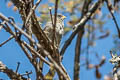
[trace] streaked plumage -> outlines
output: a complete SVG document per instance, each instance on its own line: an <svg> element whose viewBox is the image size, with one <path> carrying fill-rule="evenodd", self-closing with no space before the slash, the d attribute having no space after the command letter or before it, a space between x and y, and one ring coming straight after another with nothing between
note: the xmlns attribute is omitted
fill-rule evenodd
<svg viewBox="0 0 120 80"><path fill-rule="evenodd" d="M66 17L60 14L58 14L57 17L56 25L55 32L55 43L54 43L57 48L59 48L60 43L62 36L64 33L64 22L63 21ZM54 29L52 23L51 19L50 21L47 22L44 29L45 34L47 35L51 42L52 42L53 38L53 32L54 34L53 29ZM40 68L42 71L43 65L43 61L40 61ZM41 56L46 57L44 55ZM53 18L54 20L54 17Z"/></svg>
<svg viewBox="0 0 120 80"><path fill-rule="evenodd" d="M65 18L66 17L60 14L57 15L56 27L55 30L56 28L55 32L56 30L55 35L55 43L58 48L60 43L63 33L64 35L64 22L63 21ZM52 42L53 36L53 26L51 20L50 21L46 23L44 30L45 34L46 33L48 37ZM54 20L54 17L53 18Z"/></svg>

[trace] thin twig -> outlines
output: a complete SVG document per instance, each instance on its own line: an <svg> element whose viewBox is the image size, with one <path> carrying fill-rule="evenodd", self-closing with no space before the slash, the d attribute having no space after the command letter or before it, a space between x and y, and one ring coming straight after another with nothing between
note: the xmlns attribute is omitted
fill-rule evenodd
<svg viewBox="0 0 120 80"><path fill-rule="evenodd" d="M10 19L15 25L15 21L13 17L8 17L9 21ZM15 31L15 34L18 35L17 29L15 28L14 27Z"/></svg>
<svg viewBox="0 0 120 80"><path fill-rule="evenodd" d="M18 43L23 50L26 55L30 61L31 62L32 62L32 58L27 51L24 46L24 45L21 44L19 40L17 40ZM7 22L6 25L5 23L6 27L3 26L3 28L7 31L5 32L9 32L13 37L14 35L14 38L18 38L17 37L14 32L13 33L9 26ZM3 14L2 16L3 18L1 19L4 19ZM7 19L6 16L5 19ZM1 15L0 14L0 16L1 16Z"/></svg>
<svg viewBox="0 0 120 80"><path fill-rule="evenodd" d="M30 11L26 19L25 24L26 25L27 24L29 20L32 15L32 14L35 10L41 1L42 0L38 0L31 10Z"/></svg>
<svg viewBox="0 0 120 80"><path fill-rule="evenodd" d="M19 74L15 72L11 69L10 69L0 61L0 71L8 75L9 78L13 80L26 80L28 79Z"/></svg>
<svg viewBox="0 0 120 80"><path fill-rule="evenodd" d="M53 32L53 38L52 42L53 40L53 45L55 45L54 42L55 44L56 36L57 36L56 33L56 28L57 16L58 3L58 0L55 0L55 10L54 19ZM53 55L54 53L56 56L56 52L55 54L56 50L57 49L53 48Z"/></svg>
<svg viewBox="0 0 120 80"><path fill-rule="evenodd" d="M19 45L24 52L27 57L32 64L34 65L32 62L33 59L32 59L31 55L30 55L25 47L21 42L22 41L17 41Z"/></svg>
<svg viewBox="0 0 120 80"><path fill-rule="evenodd" d="M13 22L9 21L10 20L1 13L0 14L0 18L3 19L9 23L15 28L28 38L28 39L34 43L36 42L31 38L31 36L30 36L25 32L21 29Z"/></svg>
<svg viewBox="0 0 120 80"><path fill-rule="evenodd" d="M8 32L15 37L13 38L16 38L16 36L15 32L13 32L8 23L7 21L5 24L6 25L2 27L7 31L5 32Z"/></svg>
<svg viewBox="0 0 120 80"><path fill-rule="evenodd" d="M32 57L31 57L26 49L22 43L21 45L21 41L17 40L18 43L23 50L26 55L32 64L34 65L32 62ZM14 32L13 33L9 26L7 22L5 25L7 26L2 28L4 28L4 29L16 38L17 38L17 37Z"/></svg>
<svg viewBox="0 0 120 80"><path fill-rule="evenodd" d="M17 65L16 72L17 74L20 64L20 62L17 62Z"/></svg>
<svg viewBox="0 0 120 80"><path fill-rule="evenodd" d="M26 73L29 80L30 78L30 76L29 75L33 73L31 72L26 71Z"/></svg>
<svg viewBox="0 0 120 80"><path fill-rule="evenodd" d="M51 11L52 7L49 7L50 13L51 20L52 24L52 26L54 26L53 19L52 12Z"/></svg>
<svg viewBox="0 0 120 80"><path fill-rule="evenodd" d="M57 63L52 59L51 55L47 51L43 49L41 45L39 45L39 49L41 49L41 50L48 58L53 64L50 63L50 62L46 63L49 64L50 66L54 66L64 77L66 80L70 80L70 79L69 77L68 74L66 74L66 72L63 72L63 70L61 69L61 67L58 65L58 63ZM42 56L40 56L40 54L38 52L34 51L34 49L31 48L29 45L24 42L21 42L34 53L39 57L42 59ZM45 60L42 60L45 61ZM47 62L47 61L46 62ZM53 65L54 64L54 65Z"/></svg>
<svg viewBox="0 0 120 80"><path fill-rule="evenodd" d="M34 53L42 60L47 64L50 66L53 66L53 64L49 62L40 54L36 51L29 45L24 41L22 41L22 42L28 49Z"/></svg>
<svg viewBox="0 0 120 80"><path fill-rule="evenodd" d="M89 21L88 30L88 36L87 41L86 54L86 65L88 69L89 65L89 52L90 44L89 46L90 40L90 33L91 35L90 26L91 28L90 23Z"/></svg>
<svg viewBox="0 0 120 80"><path fill-rule="evenodd" d="M80 31L85 23L86 25L86 23L94 13L100 6L103 2L105 0L100 0L94 4L93 5L90 9L83 17L80 21L80 22L73 27L75 28L74 32L73 32L65 43L61 50L60 54L63 58L64 53L67 49L67 48L71 43L73 39L79 31L79 29Z"/></svg>
<svg viewBox="0 0 120 80"><path fill-rule="evenodd" d="M53 37L53 41L54 43L54 39L56 35L55 36L56 29L54 28L56 28L57 16L58 3L58 0L56 0L55 3L55 8L54 21L53 32L54 32Z"/></svg>
<svg viewBox="0 0 120 80"><path fill-rule="evenodd" d="M0 31L3 27L3 25L7 22L5 21L4 21L0 23Z"/></svg>
<svg viewBox="0 0 120 80"><path fill-rule="evenodd" d="M112 6L112 5L109 0L105 0L107 4L108 9L112 17L117 29L118 33L118 37L120 38L120 31L119 27L117 23L117 21L113 13L114 12Z"/></svg>
<svg viewBox="0 0 120 80"><path fill-rule="evenodd" d="M15 23L14 18L12 17L8 17L8 19Z"/></svg>
<svg viewBox="0 0 120 80"><path fill-rule="evenodd" d="M28 72L27 70L25 74L22 74L22 76L24 76L32 74L32 71Z"/></svg>
<svg viewBox="0 0 120 80"><path fill-rule="evenodd" d="M31 40L34 44L36 42L27 34L21 29L18 27L13 23L9 21L9 19L0 13L0 17L8 22L12 25L14 26L12 27L14 27L21 32L21 33L26 35L26 37L30 39L30 42ZM20 43L22 42L20 41L19 43L24 51L27 52L24 47L25 44L25 41L24 43L23 41L24 45ZM43 60L45 59L40 56L39 57ZM32 61L30 57L28 58ZM35 45L40 46L38 44ZM31 50L33 50L32 47ZM39 52L38 54L40 55ZM47 62L46 60L45 62ZM27 44L27 46L28 46L28 45ZM28 54L27 55L28 57Z"/></svg>
<svg viewBox="0 0 120 80"><path fill-rule="evenodd" d="M5 41L0 44L0 47L7 43L9 41L14 38L14 36L10 36L10 38L9 38Z"/></svg>
<svg viewBox="0 0 120 80"><path fill-rule="evenodd" d="M43 80L43 75L41 71L39 70L37 70L37 64L36 66L37 62L34 60L33 59L29 53L28 54L28 50L31 51L32 54L32 51L28 49L26 49L26 47L23 43L23 41L21 41L17 40L18 43L24 52L25 54L28 58L31 63L34 67L36 71L36 79L38 76L37 75L39 71L39 75Z"/></svg>

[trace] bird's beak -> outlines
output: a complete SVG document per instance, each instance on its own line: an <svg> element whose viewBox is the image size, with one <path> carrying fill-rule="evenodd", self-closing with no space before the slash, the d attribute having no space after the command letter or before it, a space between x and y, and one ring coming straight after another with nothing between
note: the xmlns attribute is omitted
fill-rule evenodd
<svg viewBox="0 0 120 80"><path fill-rule="evenodd" d="M62 19L65 19L66 17L67 16L62 16Z"/></svg>

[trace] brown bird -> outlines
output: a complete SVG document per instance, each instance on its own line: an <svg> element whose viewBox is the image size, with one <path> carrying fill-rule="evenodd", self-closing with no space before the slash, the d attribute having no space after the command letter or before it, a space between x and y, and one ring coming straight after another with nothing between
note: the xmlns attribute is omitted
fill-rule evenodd
<svg viewBox="0 0 120 80"><path fill-rule="evenodd" d="M63 22L66 17L67 16L61 15L63 14L58 14L57 17L56 25L55 30L55 39L54 37L55 41L55 44L58 49L63 33L64 35L64 22ZM53 25L51 20L47 22L45 26L44 31L50 40L51 42L53 39L53 33L54 35L53 28L54 30ZM52 18L54 19L54 17ZM54 24L54 20L53 21Z"/></svg>
<svg viewBox="0 0 120 80"><path fill-rule="evenodd" d="M55 42L54 45L58 48L59 48L60 42L62 37L64 33L64 19L67 17L63 16L65 15L59 14L58 13L57 18L55 30L55 39L54 37ZM47 22L44 29L45 34L46 34L51 42L52 42L53 38L54 31L53 33L53 31L54 27L51 20ZM43 61L40 61L40 68L42 71L43 67ZM46 57L44 55L41 56ZM54 20L54 17L53 18ZM53 23L54 23L54 22L53 21Z"/></svg>
<svg viewBox="0 0 120 80"><path fill-rule="evenodd" d="M44 31L50 40L51 42L53 39L53 37L56 37L54 38L55 42L56 43L54 43L57 48L59 48L59 47L61 40L62 37L64 33L64 19L67 17L63 16L65 15L59 14L58 13L57 18L55 30L55 35L56 36L53 36L54 32L53 33L54 25L53 27L54 21L52 25L52 21L47 22L45 26ZM47 80L50 80L48 79L53 80L53 78L55 74L55 69L52 67L50 67L50 69L48 73L46 74L44 78ZM54 20L54 17L53 18Z"/></svg>

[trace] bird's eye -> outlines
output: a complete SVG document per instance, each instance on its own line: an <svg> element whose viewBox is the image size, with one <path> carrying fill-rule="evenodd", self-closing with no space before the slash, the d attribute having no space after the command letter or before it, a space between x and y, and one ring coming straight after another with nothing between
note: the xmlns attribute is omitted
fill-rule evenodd
<svg viewBox="0 0 120 80"><path fill-rule="evenodd" d="M59 14L59 15L56 16L61 17L63 16Z"/></svg>

